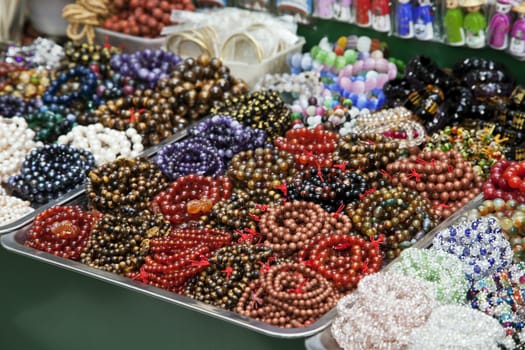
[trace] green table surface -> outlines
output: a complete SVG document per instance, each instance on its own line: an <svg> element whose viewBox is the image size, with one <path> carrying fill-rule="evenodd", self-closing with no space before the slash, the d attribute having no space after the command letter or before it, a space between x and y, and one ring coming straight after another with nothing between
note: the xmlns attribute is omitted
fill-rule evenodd
<svg viewBox="0 0 525 350"><path fill-rule="evenodd" d="M251 350L266 349L304 349L304 339L287 340L269 337L138 293L8 252L0 247L0 350L72 350L111 349L115 350L152 349L247 349Z"/></svg>

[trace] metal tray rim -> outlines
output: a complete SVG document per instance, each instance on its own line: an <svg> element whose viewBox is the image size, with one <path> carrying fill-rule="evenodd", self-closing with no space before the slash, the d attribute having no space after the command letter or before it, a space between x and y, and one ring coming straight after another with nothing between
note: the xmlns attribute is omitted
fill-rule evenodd
<svg viewBox="0 0 525 350"><path fill-rule="evenodd" d="M336 313L336 306L312 324L302 328L287 329L274 326L238 314L234 312L200 302L194 299L132 280L122 276L93 268L79 262L62 258L51 254L28 247L18 242L16 236L29 228L32 220L0 237L0 244L7 250L27 257L72 271L125 288L177 305L196 311L209 316L241 326L265 335L280 338L304 338L320 332L329 326ZM460 218L468 211L480 203L483 198L482 193L448 218L443 221L412 246L418 248L427 248L431 245L433 237L440 231ZM386 270L398 259L394 259L381 269ZM76 196L77 201L80 196Z"/></svg>
<svg viewBox="0 0 525 350"><path fill-rule="evenodd" d="M38 261L53 265L72 271L121 287L137 292L210 316L244 327L256 332L273 337L290 339L307 337L316 334L323 330L328 326L335 315L336 309L334 308L312 324L302 328L295 328L287 329L274 326L241 315L234 312L201 302L179 294L141 283L119 275L97 269L78 262L66 259L22 245L16 239L16 235L20 230L4 235L0 237L0 244L7 250L14 253L31 258Z"/></svg>

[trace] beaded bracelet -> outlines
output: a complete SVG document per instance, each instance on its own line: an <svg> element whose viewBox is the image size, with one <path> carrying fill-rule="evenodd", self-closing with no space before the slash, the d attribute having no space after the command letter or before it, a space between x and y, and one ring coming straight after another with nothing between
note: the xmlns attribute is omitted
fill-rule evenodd
<svg viewBox="0 0 525 350"><path fill-rule="evenodd" d="M74 115L69 116L66 118L60 114L49 111L42 111L42 110L36 113L27 114L22 117L27 121L29 128L35 131L35 141L40 141L44 143L52 143L56 141L58 137L70 131L74 124L75 120Z"/></svg>
<svg viewBox="0 0 525 350"><path fill-rule="evenodd" d="M340 87L338 81L339 79L337 74L327 71L321 71L321 80L324 84L325 89L323 91L322 95L327 95L337 99L347 99L351 101L353 106L354 106L361 111L375 111L380 109L386 102L385 96L382 89L375 88L368 92L358 93L351 92Z"/></svg>
<svg viewBox="0 0 525 350"><path fill-rule="evenodd" d="M485 200L478 207L471 210L467 215L470 218L476 218L489 216L493 216L497 219L503 234L510 243L514 254L514 261L521 261L525 260L525 252L524 248L525 244L525 204L520 204L514 200L510 200L506 201L500 198L492 200Z"/></svg>
<svg viewBox="0 0 525 350"><path fill-rule="evenodd" d="M106 128L102 124L98 123L87 126L75 126L68 134L59 136L57 143L69 145L73 147L84 149L91 152L95 158L96 166L113 161L119 157L130 158L137 157L144 149L142 142L142 138L135 129L129 128L124 132Z"/></svg>
<svg viewBox="0 0 525 350"><path fill-rule="evenodd" d="M155 50L147 49L140 51L136 51L130 54L125 53L121 54L116 54L111 57L110 63L113 70L125 77L129 77L135 81L139 89L154 88L159 80L168 78L171 71L178 64L183 60L178 56L169 51L165 51L160 49Z"/></svg>
<svg viewBox="0 0 525 350"><path fill-rule="evenodd" d="M465 160L456 150L445 152L434 150L413 155L408 158L401 159L386 166L387 175L393 185L400 185L418 191L421 196L429 200L438 215L444 218L448 217L479 194L482 183L482 178L475 174L469 162Z"/></svg>
<svg viewBox="0 0 525 350"><path fill-rule="evenodd" d="M314 168L298 172L294 177L291 183L287 185L288 196L293 201L303 200L313 202L318 204L324 209L330 212L336 212L340 207L357 200L363 195L368 187L365 177L355 172L347 172L343 171L339 168Z"/></svg>
<svg viewBox="0 0 525 350"><path fill-rule="evenodd" d="M233 184L234 188L241 189L246 192L255 203L262 204L269 204L275 202L279 202L283 195L286 197L286 193L278 190L286 187L286 183L290 183L296 171L294 165L294 159L292 155L287 152L274 148L258 148L258 149L241 152L234 156L227 173Z"/></svg>
<svg viewBox="0 0 525 350"><path fill-rule="evenodd" d="M14 195L32 202L42 204L48 202L53 199L57 198L85 182L86 178L86 174L94 165L94 157L90 152L63 145L52 144L43 146L32 150L26 157L20 169L20 173L9 178L8 185Z"/></svg>
<svg viewBox="0 0 525 350"><path fill-rule="evenodd" d="M85 114L79 115L78 120L80 124L93 124L98 122L109 128L116 129L120 131L124 131L130 128L136 129L140 136L142 136L144 146L149 146L154 145L178 131L188 126L189 122L181 115L172 110L171 104L175 99L170 94L165 97L159 93L149 89L145 90L137 90L134 95L107 101L96 109L91 116Z"/></svg>
<svg viewBox="0 0 525 350"><path fill-rule="evenodd" d="M232 76L229 68L222 63L221 59L215 57L211 58L205 55L202 55L196 58L187 58L173 69L169 79L159 81L156 90L163 96L173 96L174 98L171 108L176 114L191 120L196 120L205 116L217 114L221 115L226 114L211 108L215 105L222 105L224 101L230 100L235 101L249 90L245 82Z"/></svg>
<svg viewBox="0 0 525 350"><path fill-rule="evenodd" d="M234 310L240 299L244 291L251 281L257 279L260 275L259 269L261 264L270 264L272 259L270 259L272 252L270 248L262 246L252 245L235 245L221 248L215 252L211 258L207 259L210 265L202 272L189 281L185 289L185 295L205 303L221 307L230 310Z"/></svg>
<svg viewBox="0 0 525 350"><path fill-rule="evenodd" d="M504 150L502 146L492 134L494 128L489 128L477 129L473 129L461 127L451 127L447 126L445 129L433 134L430 139L426 144L423 151L439 150L446 151L453 149L457 150L464 158L470 162L475 174L480 175L484 178L487 178L492 167L502 155Z"/></svg>
<svg viewBox="0 0 525 350"><path fill-rule="evenodd" d="M201 122L197 125L189 129L189 134L195 137L203 138L210 142L211 145L216 148L219 156L227 163L232 159L234 155L240 152L252 149L260 148L266 146L266 135L264 131L260 129L256 129L246 126L229 116L219 116L217 115Z"/></svg>
<svg viewBox="0 0 525 350"><path fill-rule="evenodd" d="M15 64L29 68L39 68L54 69L58 67L62 58L64 57L64 48L51 40L46 38L39 37L34 40L31 45L23 46L18 46L12 45L7 48L5 55L5 62Z"/></svg>
<svg viewBox="0 0 525 350"><path fill-rule="evenodd" d="M24 99L11 95L0 95L0 117L8 118L17 117L21 117L27 114L36 112L40 107L42 105L42 101L39 99L33 99L26 101Z"/></svg>
<svg viewBox="0 0 525 350"><path fill-rule="evenodd" d="M310 167L328 167L332 166L332 154L335 150L337 146L338 134L333 132L324 130L319 127L312 129L305 128L295 129L291 129L286 132L284 137L277 137L274 141L276 147L282 150L294 155L296 167L299 169L304 169Z"/></svg>
<svg viewBox="0 0 525 350"><path fill-rule="evenodd" d="M140 267L144 262L144 257L148 255L150 248L150 240L155 237L166 236L171 230L171 225L159 214L154 214L148 210L144 210L139 213L132 216L123 215L119 213L115 214L104 214L94 227L86 245L80 256L81 262L95 268L114 273L124 275L138 271Z"/></svg>
<svg viewBox="0 0 525 350"><path fill-rule="evenodd" d="M331 326L331 334L342 349L404 349L408 345L411 332L424 324L430 315L435 302L432 290L425 281L389 272L381 272L364 277L360 282L356 291L340 299L337 305L337 315Z"/></svg>
<svg viewBox="0 0 525 350"><path fill-rule="evenodd" d="M471 221L464 219L458 223L450 226L448 228L437 233L433 240L432 249L442 250L458 257L464 262L464 271L468 279L472 281L476 281L486 276L501 270L507 267L512 263L513 253L509 243L502 234L501 229L494 217L483 217Z"/></svg>
<svg viewBox="0 0 525 350"><path fill-rule="evenodd" d="M240 243L247 241L255 244L261 238L254 235L247 234L243 231L247 229L254 233L258 227L258 221L263 213L267 211L268 206L258 204L251 200L249 194L240 189L234 189L230 198L221 200L215 204L209 213L201 217L201 221L206 227L213 228L221 228L229 231L233 233L233 240Z"/></svg>
<svg viewBox="0 0 525 350"><path fill-rule="evenodd" d="M151 205L155 212L160 212L174 226L189 222L198 220L212 209L213 205L219 201L230 197L232 189L232 185L230 181L227 177L220 176L216 178L202 176L200 175L191 174L179 177L176 181L171 183L167 189L157 194L152 200Z"/></svg>
<svg viewBox="0 0 525 350"><path fill-rule="evenodd" d="M253 90L255 91L264 90L273 90L278 92L281 96L290 97L286 99L289 105L291 101L299 101L308 97L309 96L320 96L323 90L323 86L320 82L320 74L314 71L309 71L294 75L291 75L287 73L277 74L266 74L258 81Z"/></svg>
<svg viewBox="0 0 525 350"><path fill-rule="evenodd" d="M190 138L164 146L153 159L155 163L163 173L167 177L172 181L176 181L180 177L191 174L215 177L223 175L226 171L226 167L218 151L207 139L199 137Z"/></svg>
<svg viewBox="0 0 525 350"><path fill-rule="evenodd" d="M421 145L425 140L425 129L419 122L415 121L411 113L403 107L398 107L391 109L386 109L378 112L365 114L363 113L349 123L349 132L354 134L373 133L383 134L383 136L395 139L399 143L399 147L405 148L409 148Z"/></svg>
<svg viewBox="0 0 525 350"><path fill-rule="evenodd" d="M0 182L3 183L7 182L9 177L18 173L27 154L34 148L41 146L41 143L37 143L33 141L34 133L28 126L25 120L19 117L7 118L0 117Z"/></svg>
<svg viewBox="0 0 525 350"><path fill-rule="evenodd" d="M227 245L231 242L231 236L229 233L213 229L184 229L172 231L169 235L162 237L155 237L150 240L150 254L144 258L145 263L141 267L140 272L127 275L133 279L138 279L142 282L164 289L176 292L181 294L188 279L204 271L209 264L207 260L211 255L212 251Z"/></svg>
<svg viewBox="0 0 525 350"><path fill-rule="evenodd" d="M249 286L245 288L234 311L240 314L276 326L286 328L295 328L307 326L329 311L336 303L338 294L325 279L309 268L303 265L295 263L282 263L269 268L267 272L261 273L258 280L251 282Z"/></svg>
<svg viewBox="0 0 525 350"><path fill-rule="evenodd" d="M0 95L12 95L25 100L37 98L43 94L50 83L50 73L46 70L16 70L7 74L7 80L0 80ZM0 78L3 75L0 67Z"/></svg>
<svg viewBox="0 0 525 350"><path fill-rule="evenodd" d="M368 58L366 59L357 61L352 65L348 65L339 72L338 81L340 88L344 91L348 91L352 93L361 94L372 91L374 89L382 89L386 82L393 79L397 76L397 68L395 64L383 58L380 59Z"/></svg>
<svg viewBox="0 0 525 350"><path fill-rule="evenodd" d="M505 328L505 334L507 337L507 341L511 342L509 349L522 342L524 337L523 332L525 325L525 320L521 311L524 305L525 289L525 265L520 263L511 266L507 269L489 276L474 283L468 293L467 298L472 307L481 311L499 321L501 325Z"/></svg>
<svg viewBox="0 0 525 350"><path fill-rule="evenodd" d="M335 288L342 292L346 292L356 287L363 276L379 271L383 260L379 245L367 241L363 238L355 235L344 235L332 234L317 235L307 242L303 249L298 253L298 259L304 264L310 267L331 282Z"/></svg>
<svg viewBox="0 0 525 350"><path fill-rule="evenodd" d="M114 72L109 64L112 57L122 51L118 48L110 45L104 45L92 44L85 42L69 41L64 44L64 50L65 56L61 68L66 69L70 69L79 66L89 67L94 73L98 74L101 78L106 79L111 78Z"/></svg>
<svg viewBox="0 0 525 350"><path fill-rule="evenodd" d="M373 172L381 170L385 168L387 164L399 158L402 154L399 148L398 142L389 139L376 133L363 133L355 134L351 133L343 136L339 138L338 146L333 156L334 163L339 164L346 164L347 169L360 170L369 176L369 178L375 178Z"/></svg>
<svg viewBox="0 0 525 350"><path fill-rule="evenodd" d="M228 99L218 104L210 110L210 114L215 115L230 115L246 125L266 131L268 141L272 141L276 137L283 135L290 125L290 111L277 92L273 91L264 90L258 91L235 98Z"/></svg>
<svg viewBox="0 0 525 350"><path fill-rule="evenodd" d="M89 172L86 190L89 208L104 212L113 213L126 213L133 215L148 208L150 200L158 193L163 190L168 186L168 182L156 165L143 158L120 158L115 161L98 166Z"/></svg>
<svg viewBox="0 0 525 350"><path fill-rule="evenodd" d="M457 268L464 263L454 256L443 251L413 248L410 248L403 251L397 260L395 260L389 268L390 271L421 279L430 283L435 292L436 300L442 303L456 303L460 304L465 302L465 298L469 285L462 268Z"/></svg>
<svg viewBox="0 0 525 350"><path fill-rule="evenodd" d="M299 251L304 248L308 241L315 236L323 234L346 235L351 231L352 227L351 220L346 215L333 216L316 204L311 202L298 201L294 202L287 202L282 205L269 208L260 218L259 225L261 236L266 239L263 245L271 247L277 257L290 258L294 258Z"/></svg>
<svg viewBox="0 0 525 350"><path fill-rule="evenodd" d="M415 328L411 335L409 340L408 349L412 350L421 349L479 349L496 350L501 349L500 345L503 340L504 331L497 321L485 315L481 312L459 305L442 305L433 310L427 322L419 328Z"/></svg>
<svg viewBox="0 0 525 350"><path fill-rule="evenodd" d="M346 207L345 211L352 220L356 231L384 244L383 249L388 260L398 257L402 250L408 248L430 231L437 225L438 219L429 203L416 192L402 187L382 187L367 195L362 201L355 205Z"/></svg>
<svg viewBox="0 0 525 350"><path fill-rule="evenodd" d="M91 100L96 102L100 102L98 96L95 92L97 80L96 74L89 67L77 66L59 75L56 80L52 81L50 85L46 90L42 97L43 102L47 104L71 105L73 102L81 99L86 100ZM73 79L79 79L78 84L74 84L70 87L74 90L67 93L57 94L65 89L63 86Z"/></svg>
<svg viewBox="0 0 525 350"><path fill-rule="evenodd" d="M6 195L2 187L0 187L0 225L6 225L22 217L27 214L31 213L34 209L30 207L30 201L24 201L18 198L11 196Z"/></svg>
<svg viewBox="0 0 525 350"><path fill-rule="evenodd" d="M80 206L55 206L42 212L35 217L33 224L27 235L27 238L24 244L32 248L40 250L68 259L79 260L80 256L86 245L92 230L100 216L93 213L84 211Z"/></svg>
<svg viewBox="0 0 525 350"><path fill-rule="evenodd" d="M502 159L495 163L490 170L490 178L482 185L483 194L486 199L493 199L502 198L506 200L514 199L520 203L525 203L525 195L523 192L512 189L509 185L507 179L503 176L505 172L514 162L504 159Z"/></svg>

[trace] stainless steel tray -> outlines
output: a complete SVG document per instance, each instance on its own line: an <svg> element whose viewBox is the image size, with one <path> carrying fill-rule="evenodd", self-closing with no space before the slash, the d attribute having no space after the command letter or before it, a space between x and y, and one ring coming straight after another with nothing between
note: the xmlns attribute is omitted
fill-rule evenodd
<svg viewBox="0 0 525 350"><path fill-rule="evenodd" d="M0 225L0 235L16 230L31 222L36 215L56 205L62 205L78 198L85 192L85 185L81 185L70 191L64 195L45 204L37 206L32 206L34 210L31 212L24 215L16 220L4 225ZM165 139L156 145L148 148L141 152L140 157L151 157L157 153L163 146L177 141L187 136L188 127Z"/></svg>
<svg viewBox="0 0 525 350"><path fill-rule="evenodd" d="M283 338L300 338L307 337L320 332L329 326L336 313L335 307L312 324L302 328L286 329L270 325L238 314L233 312L203 303L181 295L144 284L121 276L96 269L80 263L55 256L51 254L28 247L24 245L25 240L32 223L35 213L32 218L11 232L0 237L0 244L7 250L53 265L101 280L108 282L115 285L148 295L164 301L178 305L249 329L268 336ZM475 206L475 202L479 203L481 196L464 207L442 222L413 246L423 248L429 247L436 233L445 228ZM60 204L81 205L86 206L86 196L81 192L80 194ZM388 269L391 262L383 268Z"/></svg>

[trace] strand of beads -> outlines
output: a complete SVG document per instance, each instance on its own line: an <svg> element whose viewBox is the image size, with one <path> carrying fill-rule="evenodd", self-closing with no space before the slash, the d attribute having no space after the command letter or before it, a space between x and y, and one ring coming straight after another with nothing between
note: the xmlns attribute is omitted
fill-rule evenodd
<svg viewBox="0 0 525 350"><path fill-rule="evenodd" d="M21 117L26 114L33 113L37 111L41 105L41 101L38 99L34 99L27 101L12 95L0 95L0 117L8 118L17 117Z"/></svg>
<svg viewBox="0 0 525 350"><path fill-rule="evenodd" d="M15 96L26 100L42 96L46 89L50 83L50 73L46 70L17 70L12 72L8 73L8 80L0 83L0 95L6 94ZM3 75L0 67L0 76Z"/></svg>
<svg viewBox="0 0 525 350"><path fill-rule="evenodd" d="M85 114L79 116L77 121L81 124L91 124L99 122L106 127L123 131L132 128L136 129L142 138L144 146L151 146L170 136L188 126L189 122L182 116L175 113L171 108L171 101L174 98L170 95L164 96L150 89L144 90L137 90L133 96L129 96L108 101L97 108L91 115Z"/></svg>
<svg viewBox="0 0 525 350"><path fill-rule="evenodd" d="M59 67L61 59L64 57L64 48L53 41L46 38L38 37L33 41L31 45L19 46L12 45L8 47L5 53L5 60L6 62L29 68L39 68L54 69Z"/></svg>
<svg viewBox="0 0 525 350"><path fill-rule="evenodd" d="M27 154L33 149L42 145L33 141L34 135L34 131L28 128L26 121L22 118L18 117L10 118L6 118L0 117L0 183L3 183L7 182L9 177L18 173Z"/></svg>
<svg viewBox="0 0 525 350"><path fill-rule="evenodd" d="M68 259L79 260L80 256L86 245L92 230L100 216L94 213L85 211L80 206L55 206L42 212L35 217L33 224L27 235L27 239L24 243L26 246L53 254Z"/></svg>
<svg viewBox="0 0 525 350"><path fill-rule="evenodd" d="M390 140L378 134L367 133L361 134L348 134L339 138L338 146L336 151L333 156L334 163L338 164L342 164L346 163L348 168L362 171L367 177L370 182L375 182L382 178L380 171L385 169L387 164L396 160L401 156L402 152L397 141Z"/></svg>
<svg viewBox="0 0 525 350"><path fill-rule="evenodd" d="M182 293L187 280L205 270L208 265L207 259L213 251L231 243L231 234L214 229L183 229L173 231L168 236L160 237L155 237L150 240L150 255L146 256L140 272L127 275L133 279L143 279L143 281L160 288L180 293Z"/></svg>
<svg viewBox="0 0 525 350"><path fill-rule="evenodd" d="M430 315L435 302L433 292L427 282L391 272L381 272L366 276L361 280L356 291L340 299L337 305L337 315L331 326L331 334L342 349L374 349L385 350L404 349L408 345L411 332L415 329L424 325Z"/></svg>
<svg viewBox="0 0 525 350"><path fill-rule="evenodd" d="M490 177L485 182L482 187L484 197L487 199L492 199L501 198L507 200L513 199L521 203L525 203L525 195L518 187L517 190L510 187L507 179L510 176L505 177L504 175L507 169L514 163L508 160L502 159L494 164L490 171ZM518 181L514 181L514 186L520 182Z"/></svg>
<svg viewBox="0 0 525 350"><path fill-rule="evenodd" d="M525 249L524 251L525 242L524 238L525 234L525 205L521 204L514 200L510 200L506 201L500 198L492 200L485 200L476 208L471 210L467 215L470 218L493 216L498 220L498 223L501 227L503 235L511 244L514 254L515 261L523 261L525 258Z"/></svg>
<svg viewBox="0 0 525 350"><path fill-rule="evenodd" d="M397 260L389 267L389 271L424 280L431 284L435 292L436 300L442 303L464 303L466 294L469 287L469 282L465 276L464 270L461 267L463 263L456 257L443 251L413 248L410 248L403 251Z"/></svg>
<svg viewBox="0 0 525 350"><path fill-rule="evenodd" d="M344 134L344 125L359 114L359 110L352 106L351 100L345 99L341 101L336 99L332 100L331 96L325 97L318 95L313 95L303 99L291 106L292 113L291 117L293 126L298 127L304 125L310 128L314 128L319 125L323 126L325 130L337 131L340 135Z"/></svg>
<svg viewBox="0 0 525 350"><path fill-rule="evenodd" d="M214 204L223 199L231 197L232 187L230 180L226 177L221 176L216 179L199 175L191 174L179 177L175 182L171 183L167 189L161 192L153 198L151 205L154 210L163 214L166 219L173 225L179 225L186 222L199 220L204 215L210 212Z"/></svg>
<svg viewBox="0 0 525 350"><path fill-rule="evenodd" d="M220 116L216 115L199 123L199 124L189 129L189 134L195 137L203 138L209 141L213 147L217 149L219 155L225 163L229 163L235 154L252 149L261 148L266 146L266 135L264 131L260 129L256 129L246 126L229 116Z"/></svg>
<svg viewBox="0 0 525 350"><path fill-rule="evenodd" d="M335 306L339 294L334 290L328 281L306 266L296 263L283 263L271 267L267 273L261 274L258 280L252 282L243 292L235 309L237 313L276 326L286 328L294 328L303 327L315 322L319 318Z"/></svg>
<svg viewBox="0 0 525 350"><path fill-rule="evenodd" d="M35 113L27 114L23 116L31 129L35 131L35 135L34 137L35 141L40 141L44 143L52 143L56 141L59 136L69 132L72 128L76 120L75 121L74 114L65 118L63 115L50 111L44 111L40 111Z"/></svg>
<svg viewBox="0 0 525 350"><path fill-rule="evenodd" d="M485 217L476 219L472 221L465 219L441 231L434 237L432 249L442 250L458 257L464 262L464 271L468 279L472 281L476 281L486 276L496 272L508 266L512 263L513 253L509 243L502 234L501 229L494 217Z"/></svg>
<svg viewBox="0 0 525 350"><path fill-rule="evenodd" d="M150 240L155 237L164 236L168 235L171 230L171 225L159 214L154 214L148 210L144 210L139 213L132 216L123 215L119 213L115 214L104 214L94 227L86 245L80 256L80 261L85 264L98 269L123 275L134 272L137 272L144 262L144 257L149 254L150 246Z"/></svg>
<svg viewBox="0 0 525 350"><path fill-rule="evenodd" d="M230 115L246 125L266 131L268 141L271 141L277 137L283 135L289 128L291 124L290 119L290 111L277 92L268 90L254 92L250 94L245 94L239 97L227 99L210 110L211 115Z"/></svg>
<svg viewBox="0 0 525 350"><path fill-rule="evenodd" d="M294 176L293 180L287 187L289 198L293 201L298 201L300 200L313 202L318 204L324 209L330 212L335 212L341 205L345 205L353 201L358 200L368 187L366 179L357 173L353 172L345 172L338 168L321 168L317 169L313 168L308 170L300 171Z"/></svg>
<svg viewBox="0 0 525 350"><path fill-rule="evenodd" d="M113 56L120 53L120 49L116 47L108 45L103 46L95 44L90 44L85 42L67 41L64 46L65 57L63 61L62 68L70 69L79 66L90 67L94 73L100 74L103 78L109 78L114 73L110 65L110 61Z"/></svg>
<svg viewBox="0 0 525 350"><path fill-rule="evenodd" d="M424 152L401 159L387 165L386 169L391 178L392 185L400 185L418 191L421 196L429 200L438 215L444 218L448 217L479 194L483 181L481 176L475 174L469 162L463 159L460 153L454 150L446 152L434 150L435 151Z"/></svg>
<svg viewBox="0 0 525 350"><path fill-rule="evenodd" d="M345 211L352 220L355 230L371 239L377 239L382 240L381 235L384 235L383 249L386 254L386 258L390 260L398 256L402 250L412 245L437 225L438 221L437 217L427 201L416 192L403 187L383 187L366 196L363 200L356 205L346 207Z"/></svg>
<svg viewBox="0 0 525 350"><path fill-rule="evenodd" d="M246 192L253 201L260 204L267 204L277 202L281 199L281 195L277 189L284 183L290 183L296 171L294 165L294 159L292 155L276 148L256 148L258 149L241 152L234 156L228 171L228 175L232 181L234 188L240 189Z"/></svg>
<svg viewBox="0 0 525 350"><path fill-rule="evenodd" d="M508 268L498 273L495 273L473 284L467 295L467 298L473 308L481 311L499 321L504 328L508 341L512 341L509 348L514 348L515 345L522 343L524 337L523 332L525 325L525 318L521 311L524 305L525 291L525 265L519 263Z"/></svg>
<svg viewBox="0 0 525 350"><path fill-rule="evenodd" d="M84 183L86 179L86 174L94 165L94 157L90 152L63 145L52 144L43 146L32 150L26 157L23 162L19 173L13 176L8 179L8 185L14 195L32 202L42 204L57 198L80 185Z"/></svg>
<svg viewBox="0 0 525 350"><path fill-rule="evenodd" d="M513 191L520 193L525 193L525 180L524 182L525 174L525 161L518 162L510 162L509 166L505 168L503 172L503 176L508 186Z"/></svg>
<svg viewBox="0 0 525 350"><path fill-rule="evenodd" d="M304 247L299 253L298 259L309 266L314 270L331 282L334 287L342 292L346 292L355 288L361 279L365 275L377 272L381 267L383 257L378 244L373 244L358 236L353 235L327 234L314 236Z"/></svg>
<svg viewBox="0 0 525 350"><path fill-rule="evenodd" d="M124 131L118 131L113 129L105 128L102 124L98 123L87 126L83 126L79 125L74 127L69 133L59 136L57 143L69 145L76 148L84 149L92 153L95 158L95 162L97 166L109 162L111 162L120 157L129 158L137 157L144 149L142 142L142 138L135 129L131 128Z"/></svg>
<svg viewBox="0 0 525 350"><path fill-rule="evenodd" d="M490 132L487 128L483 129L471 129L460 127L446 127L445 129L433 134L430 140L425 146L423 151L430 151L436 149L446 151L453 149L457 150L463 157L471 163L474 173L481 176L486 179L490 173L491 168L497 161L502 156L503 148L499 143L495 141Z"/></svg>
<svg viewBox="0 0 525 350"><path fill-rule="evenodd" d="M259 205L252 201L247 193L238 189L234 189L230 198L221 200L214 205L210 212L206 215L201 217L201 222L207 227L215 227L224 229L233 232L233 237L235 241L239 240L241 237L238 232L238 230L242 231L246 228L253 230L257 230L257 218L260 218L261 214L267 210L267 206ZM253 236L250 241L256 240L258 238Z"/></svg>
<svg viewBox="0 0 525 350"><path fill-rule="evenodd" d="M159 49L155 50L147 49L140 51L136 51L130 54L125 53L121 54L116 54L111 57L110 64L113 70L124 77L128 77L133 80L139 89L154 88L159 80L168 78L170 73L177 64L181 63L182 59L178 56L169 51Z"/></svg>
<svg viewBox="0 0 525 350"><path fill-rule="evenodd" d="M319 166L324 167L328 167L332 166L332 153L337 149L338 134L333 132L324 130L319 127L314 129L305 128L291 129L286 132L284 137L277 137L274 141L276 147L293 155L294 155L296 167L302 169Z"/></svg>
<svg viewBox="0 0 525 350"><path fill-rule="evenodd" d="M373 133L382 134L386 137L394 139L399 143L399 147L409 149L423 144L426 140L426 133L424 127L419 123L415 119L411 112L402 107L395 107L397 108L387 109L373 113L361 114L351 121L345 126L345 133L359 134L366 133Z"/></svg>
<svg viewBox="0 0 525 350"><path fill-rule="evenodd" d="M442 305L434 309L426 323L419 328L415 328L410 337L408 349L412 350L421 349L479 349L496 350L501 349L501 344L503 341L504 331L497 321L485 315L481 312L459 305Z"/></svg>
<svg viewBox="0 0 525 350"><path fill-rule="evenodd" d="M167 177L172 181L176 181L180 177L192 174L205 176L216 177L223 175L226 171L226 167L221 156L219 155L219 151L205 138L196 137L190 138L164 146L155 157L154 161L162 172Z"/></svg>
<svg viewBox="0 0 525 350"><path fill-rule="evenodd" d="M300 250L303 249L309 240L318 235L326 234L341 235L346 235L351 231L352 227L351 221L346 215L340 215L336 218L316 204L311 202L287 202L282 205L269 208L261 217L259 223L260 234L266 239L264 245L271 248L277 257L290 258L295 258Z"/></svg>
<svg viewBox="0 0 525 350"><path fill-rule="evenodd" d="M0 225L3 226L8 224L22 217L27 214L31 213L33 210L30 206L31 203L12 196L9 196L3 193L3 188L0 187Z"/></svg>
<svg viewBox="0 0 525 350"><path fill-rule="evenodd" d="M225 100L238 98L249 90L245 82L232 76L229 68L222 63L221 59L215 57L211 58L205 55L202 55L196 58L187 58L173 69L169 79L159 81L156 91L164 96L169 94L174 97L171 108L176 114L190 120L196 120L207 115L224 114L210 111L213 105L220 104Z"/></svg>
<svg viewBox="0 0 525 350"><path fill-rule="evenodd" d="M95 91L97 83L97 76L90 68L78 65L59 75L56 80L53 80L42 97L43 102L48 105L55 104L70 106L73 102L80 100L89 100L99 102L99 98ZM72 80L77 80L77 82L67 83Z"/></svg>
<svg viewBox="0 0 525 350"><path fill-rule="evenodd" d="M234 310L240 299L244 291L252 280L257 279L260 275L259 268L262 263L270 263L269 259L272 253L271 249L263 246L249 245L235 245L222 248L216 251L212 257L207 260L211 264L201 273L190 280L185 289L185 294L197 300L229 310Z"/></svg>
<svg viewBox="0 0 525 350"><path fill-rule="evenodd" d="M254 88L254 91L265 90L272 90L278 92L281 96L285 95L289 95L291 100L297 101L297 100L301 101L309 96L320 96L323 90L323 85L320 81L320 76L318 72L313 71L309 71L294 75L286 73L278 74L266 74L258 81Z"/></svg>
<svg viewBox="0 0 525 350"><path fill-rule="evenodd" d="M86 191L88 199L88 204L90 208L104 212L117 212L129 213L130 215L148 208L150 200L158 193L163 190L168 186L168 182L156 165L143 158L121 158L112 162L104 164L93 169L88 176L89 180L86 187Z"/></svg>

